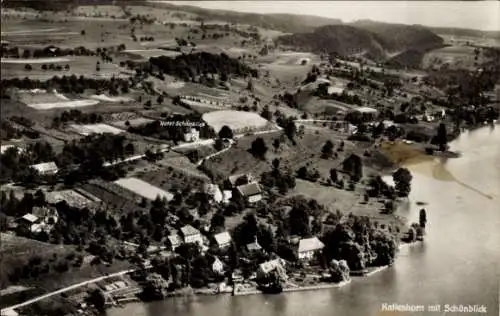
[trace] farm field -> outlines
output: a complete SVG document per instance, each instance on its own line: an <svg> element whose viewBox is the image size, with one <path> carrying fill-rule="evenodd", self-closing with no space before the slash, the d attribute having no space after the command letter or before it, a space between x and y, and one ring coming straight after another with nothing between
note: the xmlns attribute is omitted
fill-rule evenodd
<svg viewBox="0 0 500 316"><path fill-rule="evenodd" d="M209 125L217 132L225 125L229 126L234 132L239 131L249 130L260 129L264 127L269 124L269 121L261 117L259 114L251 112L237 111L228 110L226 111L217 111L206 113L202 116L203 120Z"/></svg>
<svg viewBox="0 0 500 316"><path fill-rule="evenodd" d="M43 80L47 80L55 76L82 76L96 78L105 78L113 76L118 77L129 77L128 73L115 64L102 62L99 57L79 56L72 56L70 57L44 58L30 59L24 59L4 58L1 60L2 66L2 77L6 79L15 78L23 78L27 76L34 79ZM60 66L61 70L53 69L42 70L43 65L48 67L55 66ZM96 71L96 65L98 61L100 64L100 70ZM32 70L25 70L26 65L31 65Z"/></svg>
<svg viewBox="0 0 500 316"><path fill-rule="evenodd" d="M422 61L422 65L424 69L435 67L439 67L445 65L452 69L458 68L473 69L475 66L474 53L475 47L455 45L431 51L425 55ZM477 63L480 64L486 61L486 60L480 53L478 58Z"/></svg>
<svg viewBox="0 0 500 316"><path fill-rule="evenodd" d="M77 133L85 136L95 134L111 133L116 135L121 133L125 131L106 124L90 124L86 125L70 124L71 128L75 130Z"/></svg>
<svg viewBox="0 0 500 316"><path fill-rule="evenodd" d="M162 198L167 198L165 199L170 200L173 198L173 194L165 191L146 182L142 180L136 178L130 177L132 178L123 178L115 181L115 183L122 187L139 195L150 200L155 200L159 195L161 199Z"/></svg>

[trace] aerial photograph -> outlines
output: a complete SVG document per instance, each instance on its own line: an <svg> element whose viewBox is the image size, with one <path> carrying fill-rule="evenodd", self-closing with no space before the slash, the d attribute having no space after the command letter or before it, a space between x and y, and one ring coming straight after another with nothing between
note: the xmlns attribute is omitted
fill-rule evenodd
<svg viewBox="0 0 500 316"><path fill-rule="evenodd" d="M184 1L114 0L1 0L0 167L0 316L387 316L500 315L500 1Z"/></svg>

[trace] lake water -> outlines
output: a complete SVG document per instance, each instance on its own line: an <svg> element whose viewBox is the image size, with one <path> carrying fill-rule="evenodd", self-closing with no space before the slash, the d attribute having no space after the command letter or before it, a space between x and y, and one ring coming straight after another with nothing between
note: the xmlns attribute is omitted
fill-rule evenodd
<svg viewBox="0 0 500 316"><path fill-rule="evenodd" d="M410 197L412 205L407 215L411 221L418 221L418 212L421 207L415 205L417 201L427 202L428 234L425 243L403 249L399 254L394 266L365 279L357 280L342 288L284 294L272 296L259 295L235 297L223 296L177 298L146 304L135 303L109 311L108 315L159 316L181 315L190 316L224 316L228 315L257 316L338 316L399 315L395 313L382 313L381 305L387 303L426 305L441 304L442 312L405 313L404 315L443 315L444 304L484 304L488 313L480 315L499 315L500 244L500 126L492 128L488 127L465 133L450 145L452 149L462 152L462 158L410 166L414 178ZM446 313L446 315L463 315L463 313Z"/></svg>

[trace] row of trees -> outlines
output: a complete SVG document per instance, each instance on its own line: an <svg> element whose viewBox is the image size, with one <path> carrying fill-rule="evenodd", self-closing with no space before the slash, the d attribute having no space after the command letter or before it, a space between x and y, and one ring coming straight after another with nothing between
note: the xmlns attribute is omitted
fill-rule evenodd
<svg viewBox="0 0 500 316"><path fill-rule="evenodd" d="M133 83L127 79L114 77L107 79L100 79L90 78L82 76L78 77L76 75L66 76L65 75L61 77L55 76L48 80L44 81L28 78L21 79L17 78L1 80L1 89L2 95L7 95L7 88L32 89L44 89L48 91L55 89L64 93L82 93L87 89L91 89L101 93L108 91L110 95L119 95L121 91L124 93L128 92Z"/></svg>
<svg viewBox="0 0 500 316"><path fill-rule="evenodd" d="M237 60L230 57L223 53L219 55L205 52L199 52L201 53L184 54L173 58L165 56L153 57L149 60L150 64L157 68L164 73L178 77L186 81L190 81L197 76L209 74L222 74L239 76L244 77L258 77L258 71L249 67Z"/></svg>

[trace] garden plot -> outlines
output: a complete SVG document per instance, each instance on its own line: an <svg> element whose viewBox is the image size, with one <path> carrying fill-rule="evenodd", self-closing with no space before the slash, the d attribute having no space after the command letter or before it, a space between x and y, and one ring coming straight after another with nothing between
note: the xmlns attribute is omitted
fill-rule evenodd
<svg viewBox="0 0 500 316"><path fill-rule="evenodd" d="M91 95L90 98L93 99L106 102L128 102L132 101L132 99L127 97L118 96L116 97L112 97L102 94L98 95Z"/></svg>
<svg viewBox="0 0 500 316"><path fill-rule="evenodd" d="M72 124L70 125L72 129L76 131L78 134L86 136L94 134L101 134L108 133L117 135L123 132L123 130L114 127L109 125L100 123L101 124L90 124L86 125Z"/></svg>
<svg viewBox="0 0 500 316"><path fill-rule="evenodd" d="M0 59L0 63L5 64L38 64L55 63L59 63L68 62L72 60L68 58L58 57L54 57L52 58L35 58L31 59L13 58L2 58Z"/></svg>
<svg viewBox="0 0 500 316"><path fill-rule="evenodd" d="M145 198L151 200L155 200L158 196L161 198L165 198L169 201L173 199L173 194L169 192L163 190L146 182L136 178L130 177L132 178L123 178L115 181L116 184Z"/></svg>
<svg viewBox="0 0 500 316"><path fill-rule="evenodd" d="M227 125L234 131L253 130L262 128L269 124L269 121L268 121L257 114L252 112L237 111L229 110L223 111L217 111L206 113L202 116L203 120L209 125L217 132L224 126Z"/></svg>

